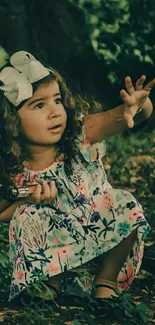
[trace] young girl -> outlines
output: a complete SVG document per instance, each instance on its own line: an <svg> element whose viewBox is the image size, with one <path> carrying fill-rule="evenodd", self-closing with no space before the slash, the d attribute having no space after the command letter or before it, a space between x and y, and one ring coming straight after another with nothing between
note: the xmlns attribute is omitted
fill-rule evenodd
<svg viewBox="0 0 155 325"><path fill-rule="evenodd" d="M128 127L132 128L135 123L139 123L150 116L152 109L152 104L148 96L155 83L154 79L144 87L145 76L140 77L134 88L131 80L128 76L125 80L127 91L121 90L121 94L124 104L109 111L85 116L78 113L76 109L88 104L73 98L61 76L53 69L47 69L29 53L21 51L14 54L10 60L10 66L4 68L0 73L1 87L0 111L1 163L1 184L29 185L33 193L27 197L12 203L4 197L0 205L1 213L0 217L2 221L10 220L10 258L13 268L10 299L15 298L45 276L56 293L61 292L61 282L64 274L69 274L69 270L75 269L79 266L95 259L98 264L98 269L94 281L94 288L93 297L100 298L108 298L117 294L116 290L126 290L133 280L140 267L143 254L144 240L149 231L149 226L144 217L142 207L130 193L121 189L113 189L107 180L101 158L105 155L105 144L104 139L124 130Z"/></svg>

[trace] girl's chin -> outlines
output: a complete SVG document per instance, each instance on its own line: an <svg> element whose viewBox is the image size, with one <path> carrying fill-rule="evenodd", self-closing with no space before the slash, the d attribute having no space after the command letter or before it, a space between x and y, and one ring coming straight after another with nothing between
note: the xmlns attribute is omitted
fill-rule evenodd
<svg viewBox="0 0 155 325"><path fill-rule="evenodd" d="M25 145L30 146L37 146L35 147L42 146L40 147L46 146L50 146L54 145L58 142L59 142L62 136L62 133L58 132L60 133L52 133L51 131L51 135L49 132L48 135L45 139L45 137L40 139L39 138L35 139L34 140L29 138L25 140Z"/></svg>

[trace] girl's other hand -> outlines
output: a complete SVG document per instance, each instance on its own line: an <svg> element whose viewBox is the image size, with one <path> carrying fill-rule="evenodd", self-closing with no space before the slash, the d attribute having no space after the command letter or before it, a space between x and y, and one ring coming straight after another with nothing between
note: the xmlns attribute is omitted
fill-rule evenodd
<svg viewBox="0 0 155 325"><path fill-rule="evenodd" d="M137 80L135 87L133 85L132 81L130 77L126 77L125 79L125 83L127 91L123 89L119 92L123 100L125 105L124 112L124 119L126 120L128 128L132 128L134 126L134 122L133 118L136 114L139 109L143 109L148 102L150 102L149 104L152 104L150 100L149 97L150 92L152 88L155 84L155 79L152 80L144 86L143 86L145 79L146 81L146 77L147 76L143 75Z"/></svg>
<svg viewBox="0 0 155 325"><path fill-rule="evenodd" d="M31 189L31 190L33 193L29 195L29 196L24 199L25 203L40 204L46 204L51 203L55 198L56 200L57 193L58 193L56 185L54 181L52 179L49 184L45 181L42 182L42 184L34 185L32 190L32 186Z"/></svg>

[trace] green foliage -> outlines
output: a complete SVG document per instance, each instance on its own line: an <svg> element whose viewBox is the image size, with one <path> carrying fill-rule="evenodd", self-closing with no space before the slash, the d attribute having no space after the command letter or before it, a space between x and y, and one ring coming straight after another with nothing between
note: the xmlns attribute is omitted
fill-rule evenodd
<svg viewBox="0 0 155 325"><path fill-rule="evenodd" d="M74 325L81 325L81 324L78 320L74 320Z"/></svg>
<svg viewBox="0 0 155 325"><path fill-rule="evenodd" d="M153 36L155 29L154 21L155 17L155 1L149 4L147 0L111 0L107 1L99 0L70 0L70 2L79 7L84 12L91 44L96 54L101 61L104 67L105 73L111 85L118 83L120 85L120 76L124 78L124 74L130 73L136 69L138 74L138 70L143 65L143 71L154 66L155 46Z"/></svg>
<svg viewBox="0 0 155 325"><path fill-rule="evenodd" d="M8 295L8 288L10 281L10 269L9 256L8 249L9 251L8 233L8 225L2 224L0 224L0 289L1 287L0 293L0 297L6 295L4 296Z"/></svg>
<svg viewBox="0 0 155 325"><path fill-rule="evenodd" d="M110 310L113 315L118 319L124 321L126 325L134 324L136 325L140 325L138 324L144 325L148 323L147 316L148 310L148 306L144 304L141 304L137 306L133 301L132 296L129 294L124 294L118 298L114 298L110 301L108 300L104 302L102 307L106 310L106 309Z"/></svg>

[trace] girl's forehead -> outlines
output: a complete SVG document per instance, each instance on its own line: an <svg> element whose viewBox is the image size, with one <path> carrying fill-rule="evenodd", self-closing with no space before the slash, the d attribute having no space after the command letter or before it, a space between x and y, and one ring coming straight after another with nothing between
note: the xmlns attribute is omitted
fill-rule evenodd
<svg viewBox="0 0 155 325"><path fill-rule="evenodd" d="M20 111L26 107L29 106L31 106L34 100L36 102L38 100L43 100L47 98L55 97L57 95L61 95L60 90L58 83L54 80L49 83L45 83L38 86L38 87L34 93L33 96L28 99L25 103L20 110Z"/></svg>
<svg viewBox="0 0 155 325"><path fill-rule="evenodd" d="M51 96L56 94L54 93L60 93L60 89L58 84L57 81L53 80L55 81L51 81L50 83L46 83L39 85L39 86L31 98L35 97L41 94L48 93L52 94L51 95Z"/></svg>

